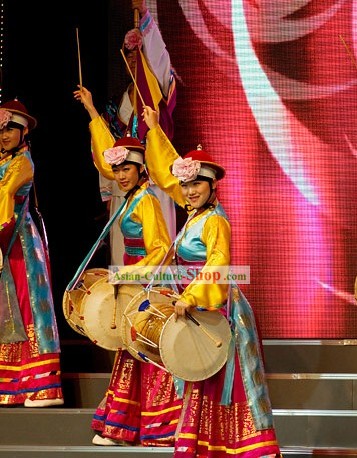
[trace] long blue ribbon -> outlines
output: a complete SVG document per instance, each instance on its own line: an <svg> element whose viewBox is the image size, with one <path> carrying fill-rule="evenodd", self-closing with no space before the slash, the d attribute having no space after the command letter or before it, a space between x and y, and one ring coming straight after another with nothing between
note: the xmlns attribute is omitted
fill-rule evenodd
<svg viewBox="0 0 357 458"><path fill-rule="evenodd" d="M74 289L79 279L98 247L100 243L108 234L112 225L123 209L127 202L125 199L124 201L117 210L112 216L104 228L97 240L84 259L77 270L73 278L66 287L66 291L70 291Z"/></svg>

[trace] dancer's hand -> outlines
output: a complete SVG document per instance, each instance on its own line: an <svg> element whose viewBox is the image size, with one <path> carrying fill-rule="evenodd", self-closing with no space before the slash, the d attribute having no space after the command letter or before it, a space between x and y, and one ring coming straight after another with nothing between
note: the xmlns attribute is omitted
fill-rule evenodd
<svg viewBox="0 0 357 458"><path fill-rule="evenodd" d="M149 106L144 106L144 107L142 115L145 122L149 128L150 129L154 128L155 127L159 124L159 114Z"/></svg>

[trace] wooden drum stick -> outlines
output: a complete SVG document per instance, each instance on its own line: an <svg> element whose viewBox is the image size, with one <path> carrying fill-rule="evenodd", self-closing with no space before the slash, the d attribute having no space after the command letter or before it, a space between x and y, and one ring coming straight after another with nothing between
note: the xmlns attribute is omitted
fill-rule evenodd
<svg viewBox="0 0 357 458"><path fill-rule="evenodd" d="M219 348L223 345L221 340L217 340L214 335L213 335L198 321L189 313L187 311L186 314L187 318L191 320L192 322L198 326L200 330L206 334L215 344L217 348ZM169 291L164 291L160 293L166 296L171 297L177 299L181 298L180 297L180 296L174 293L173 294L168 292ZM173 301L173 305L175 305L176 301Z"/></svg>
<svg viewBox="0 0 357 458"><path fill-rule="evenodd" d="M82 87L82 78L81 61L80 52L79 37L78 28L76 28L76 32L77 46L78 62L79 72L79 80L80 90Z"/></svg>
<svg viewBox="0 0 357 458"><path fill-rule="evenodd" d="M146 105L141 94L136 82L136 81L128 63L125 57L125 55L122 49L120 51L122 55L128 70L133 82L135 86L139 96L144 107Z"/></svg>
<svg viewBox="0 0 357 458"><path fill-rule="evenodd" d="M217 348L221 347L222 345L222 341L216 339L202 324L193 317L190 313L186 312L186 315L188 319L189 319L201 329L215 344Z"/></svg>

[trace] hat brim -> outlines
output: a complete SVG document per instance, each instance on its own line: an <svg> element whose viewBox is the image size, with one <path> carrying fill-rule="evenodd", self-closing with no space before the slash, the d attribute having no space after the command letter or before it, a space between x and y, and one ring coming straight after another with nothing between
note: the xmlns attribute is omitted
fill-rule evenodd
<svg viewBox="0 0 357 458"><path fill-rule="evenodd" d="M215 163L207 161L201 161L200 160L201 164L205 164L216 171L216 180L220 180L224 178L225 174L226 173L224 168Z"/></svg>
<svg viewBox="0 0 357 458"><path fill-rule="evenodd" d="M5 107L4 109L5 109L10 112L13 113L17 114L25 118L28 122L28 129L30 130L34 129L37 125L37 121L36 118L33 117L28 114L23 112L19 110L9 108Z"/></svg>

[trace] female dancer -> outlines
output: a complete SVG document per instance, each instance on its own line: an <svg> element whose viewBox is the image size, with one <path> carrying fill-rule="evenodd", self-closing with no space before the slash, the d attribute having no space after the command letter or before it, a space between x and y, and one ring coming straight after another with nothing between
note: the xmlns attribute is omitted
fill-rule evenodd
<svg viewBox="0 0 357 458"><path fill-rule="evenodd" d="M160 31L144 0L131 0L131 6L133 10L138 12L140 19L138 26L127 33L124 38L122 49L132 74L136 75L136 67L140 59L144 60L149 69L161 98L159 105L163 128L171 138L173 134L173 126L172 113L176 104L176 82L171 65L170 57ZM124 137L127 131L131 132L131 136L139 138L140 141L144 141L147 128L140 116L142 106L139 99L135 93L135 86L126 67L126 75L131 79L124 93L109 100L101 116L94 105L91 92L83 86L74 91L74 98L80 101L89 114L91 121L90 126L104 120L108 129L115 139ZM115 180L109 180L99 173L99 184L102 201L107 203L110 218L124 201L124 194L119 190ZM124 243L122 234L117 224L112 224L110 232L111 265L120 265L123 261ZM156 194L160 201L170 235L174 237L176 233L176 217L174 203L168 196L159 189L154 187ZM140 92L149 100L148 89L144 83L147 79L137 77ZM96 130L91 128L91 135L92 141L96 142ZM112 146L114 141L108 147Z"/></svg>
<svg viewBox="0 0 357 458"><path fill-rule="evenodd" d="M196 278L184 287L180 297L175 304L175 318L183 317L193 308L211 313L221 313L227 316L231 324L232 336L231 344L234 349L225 366L210 378L197 382L186 382L185 387L183 405L175 446L174 458L207 457L211 458L234 457L254 458L265 456L274 456L280 453L273 425L272 412L264 372L259 340L252 310L237 285L221 284L205 284ZM187 222L175 240L176 259L182 273L182 267L193 264L201 267L202 271L228 267L230 262L230 224L223 208L216 198L217 181L224 177L226 171L206 153L199 149L190 152L181 159L159 125L157 113L146 105L143 115L150 130L147 135L146 162L152 180L169 194L177 203L190 211Z"/></svg>
<svg viewBox="0 0 357 458"><path fill-rule="evenodd" d="M104 399L97 409L92 422L92 428L98 432L93 439L94 445L111 445L140 444L144 446L173 446L174 438L182 403L176 394L173 378L169 373L149 363L140 361L132 356L127 350L119 349L116 356L110 382ZM170 248L170 240L159 202L149 185L147 176L144 170L144 146L135 138L127 136L116 140L113 148L106 149L103 155L99 153L100 148L94 147L94 160L99 172L109 179L115 179L119 187L125 194L126 203L119 218L120 228L123 234L125 247L124 264L120 272L125 272L125 266L152 266L159 265Z"/></svg>
<svg viewBox="0 0 357 458"><path fill-rule="evenodd" d="M0 108L0 141L2 148L0 163L0 246L3 256L3 266L0 283L0 405L15 405L22 404L26 407L44 407L63 404L60 375L59 340L51 288L49 260L42 240L29 212L29 194L33 183L34 167L28 145L27 138L28 132L36 126L36 119L29 115L25 106L16 99L3 104Z"/></svg>

